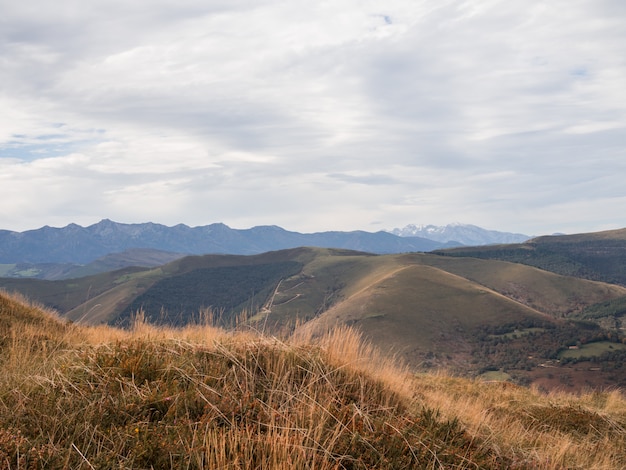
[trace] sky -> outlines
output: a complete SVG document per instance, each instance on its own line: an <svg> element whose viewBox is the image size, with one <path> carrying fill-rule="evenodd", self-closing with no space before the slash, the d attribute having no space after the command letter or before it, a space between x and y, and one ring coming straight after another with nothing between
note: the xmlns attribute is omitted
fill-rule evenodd
<svg viewBox="0 0 626 470"><path fill-rule="evenodd" d="M0 0L0 229L21 231L45 226L89 225L105 218L124 223L150 222L196 226L222 222L235 229L271 224L302 232L365 230L373 232L413 224L469 223L490 229L533 235L588 232L626 227L626 3L622 0L387 0L383 1L219 0Z"/></svg>

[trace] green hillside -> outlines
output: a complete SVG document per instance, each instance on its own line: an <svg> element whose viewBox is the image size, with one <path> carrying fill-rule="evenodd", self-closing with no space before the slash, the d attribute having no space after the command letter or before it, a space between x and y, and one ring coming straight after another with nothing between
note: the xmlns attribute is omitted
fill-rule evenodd
<svg viewBox="0 0 626 470"><path fill-rule="evenodd" d="M516 263L456 256L439 256L427 254L385 255L376 256L352 251L308 248L272 252L253 256L215 255L187 257L156 268L128 268L87 277L61 281L0 278L0 287L10 291L18 291L58 311L74 321L124 323L139 309L143 309L150 319L182 325L205 308L221 313L227 322L243 310L276 326L288 324L296 318L300 321L314 318L334 304L349 297L395 270L412 265L437 268L495 292L537 311L556 318L576 316L585 308L626 295L626 290L618 286L555 274ZM404 296L401 292L395 302L402 305Z"/></svg>
<svg viewBox="0 0 626 470"><path fill-rule="evenodd" d="M216 310L224 324L233 324L241 311L257 311L271 294L277 282L300 272L303 265L295 260L255 265L252 269L249 265L211 267L201 268L181 274L160 279L144 292L133 299L118 316L116 323L128 326L134 313L140 310L146 312L148 318L151 322L182 326L190 322L194 312L200 312L207 309Z"/></svg>
<svg viewBox="0 0 626 470"><path fill-rule="evenodd" d="M147 268L131 268L119 270L75 279L52 281L36 279L0 278L0 288L10 292L18 292L24 295L64 314L76 307L83 304L91 299L100 295L131 279L141 277L150 272Z"/></svg>
<svg viewBox="0 0 626 470"><path fill-rule="evenodd" d="M424 353L447 350L454 351L455 355L467 345L468 338L482 326L500 326L528 322L539 325L556 323L551 317L509 299L493 291L454 274L429 266L413 264L389 272L366 289L360 291L327 311L306 327L329 328L338 323L358 326L374 344L384 347L392 347L394 351L406 356L420 352Z"/></svg>
<svg viewBox="0 0 626 470"><path fill-rule="evenodd" d="M129 326L138 311L151 323L179 326L197 322L207 314L224 327L239 323L274 334L290 332L320 334L339 325L356 327L381 350L398 355L417 371L438 366L473 376L497 370L522 383L538 382L552 388L561 384L578 389L588 382L599 386L626 385L626 370L610 369L621 361L619 354L607 357L606 367L598 371L592 365L583 371L565 371L558 362L560 353L573 346L603 341L619 343L624 337L620 319L605 313L626 298L626 287L560 275L530 266L495 260L425 254L375 255L345 250L299 248L250 256L216 255L186 257L154 269L129 269L67 281L3 280L5 287L20 291L38 301L55 308L66 318L79 323ZM558 369L558 374L546 374L546 364Z"/></svg>
<svg viewBox="0 0 626 470"><path fill-rule="evenodd" d="M424 256L421 262L461 276L469 280L488 287L513 300L555 317L568 317L577 315L590 304L595 304L610 298L621 297L626 291L622 286L601 282L590 282L584 279L552 273L522 264L493 260L459 258L436 256Z"/></svg>
<svg viewBox="0 0 626 470"><path fill-rule="evenodd" d="M450 256L472 257L486 259L495 259L530 265L560 274L622 285L626 285L626 229L608 231L584 234L538 237L521 244L502 245L481 247L467 247L436 251L435 253Z"/></svg>

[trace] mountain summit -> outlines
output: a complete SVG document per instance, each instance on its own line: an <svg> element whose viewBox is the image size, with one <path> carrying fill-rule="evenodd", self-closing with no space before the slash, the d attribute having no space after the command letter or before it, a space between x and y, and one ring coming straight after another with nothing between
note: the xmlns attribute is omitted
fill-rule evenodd
<svg viewBox="0 0 626 470"><path fill-rule="evenodd" d="M389 232L400 237L419 237L424 238L442 243L456 242L467 246L475 246L495 244L521 243L531 238L530 236L521 234L488 230L469 224L454 223L443 226L410 224L401 229L395 228Z"/></svg>
<svg viewBox="0 0 626 470"><path fill-rule="evenodd" d="M343 232L335 231L306 234L288 231L276 226L259 226L248 229L233 229L221 223L197 227L192 227L182 224L171 227L155 223L123 224L106 219L87 227L71 224L63 228L43 227L39 229L22 232L0 230L0 263L68 263L85 264L111 253L116 253L134 249L148 249L187 254L240 254L247 255L303 246L348 249L380 254L428 251L443 248L445 244L422 238L402 238L383 231L374 233L362 231Z"/></svg>

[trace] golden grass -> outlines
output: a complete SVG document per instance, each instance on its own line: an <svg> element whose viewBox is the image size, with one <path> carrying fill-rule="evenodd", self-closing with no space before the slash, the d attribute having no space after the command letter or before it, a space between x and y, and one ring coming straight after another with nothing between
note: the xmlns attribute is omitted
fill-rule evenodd
<svg viewBox="0 0 626 470"><path fill-rule="evenodd" d="M558 469L570 468L591 469L626 468L626 400L619 390L600 392L596 391L575 395L559 392L546 393L506 383L484 383L445 376L423 374L418 377L416 388L418 395L432 406L440 410L444 416L455 417L468 427L472 434L478 436L517 462L533 463L533 468Z"/></svg>
<svg viewBox="0 0 626 470"><path fill-rule="evenodd" d="M354 330L341 327L317 338L302 336L281 340L251 331L224 331L205 322L180 329L148 326L139 314L130 330L64 324L50 313L0 293L0 469L55 468L316 469L429 469L512 468L547 469L582 468L610 469L626 467L626 401L619 391L591 392L581 395L549 394L511 385L471 381L442 374L411 375L394 361L383 357Z"/></svg>

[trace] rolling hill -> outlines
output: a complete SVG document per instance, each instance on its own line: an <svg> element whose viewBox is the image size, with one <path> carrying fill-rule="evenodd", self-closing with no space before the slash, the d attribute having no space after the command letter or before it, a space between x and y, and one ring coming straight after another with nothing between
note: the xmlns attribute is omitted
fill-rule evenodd
<svg viewBox="0 0 626 470"><path fill-rule="evenodd" d="M498 245L493 246L453 248L435 251L442 255L490 259L494 259L530 265L560 274L618 284L626 285L626 229L581 234L537 237L520 244Z"/></svg>
<svg viewBox="0 0 626 470"><path fill-rule="evenodd" d="M386 255L322 248L297 248L248 256L234 255L211 255L186 257L155 268L131 268L83 278L61 281L1 279L0 287L17 291L58 310L71 321L93 324L129 325L135 313L141 310L147 319L155 324L182 325L197 322L207 313L222 325L244 324L270 332L296 331L300 334L319 335L338 325L349 325L359 329L369 341L382 350L399 356L415 368L444 367L460 373L475 375L501 369L521 382L541 382L549 386L557 385L562 376L542 374L547 363L557 367L560 354L571 346L604 340L617 345L621 337L620 325L601 325L590 316L586 322L579 321L588 309L626 298L626 287L556 274L529 266L500 261L419 253ZM606 385L626 383L626 376L618 372L610 381L609 374L585 372L580 379ZM580 386L578 378L572 386Z"/></svg>

